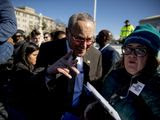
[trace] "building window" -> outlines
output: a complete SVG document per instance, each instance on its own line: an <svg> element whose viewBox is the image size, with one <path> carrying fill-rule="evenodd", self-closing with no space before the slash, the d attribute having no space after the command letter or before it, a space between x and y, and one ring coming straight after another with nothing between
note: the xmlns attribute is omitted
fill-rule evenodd
<svg viewBox="0 0 160 120"><path fill-rule="evenodd" d="M30 16L30 19L33 19L33 16Z"/></svg>
<svg viewBox="0 0 160 120"><path fill-rule="evenodd" d="M26 15L27 14L23 13L23 17L26 17Z"/></svg>
<svg viewBox="0 0 160 120"><path fill-rule="evenodd" d="M29 21L29 24L32 25L34 23L31 21Z"/></svg>

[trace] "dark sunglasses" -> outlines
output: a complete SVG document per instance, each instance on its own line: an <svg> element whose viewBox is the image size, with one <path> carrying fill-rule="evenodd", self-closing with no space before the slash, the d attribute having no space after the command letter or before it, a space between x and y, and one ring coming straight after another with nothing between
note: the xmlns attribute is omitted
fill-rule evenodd
<svg viewBox="0 0 160 120"><path fill-rule="evenodd" d="M136 56L141 57L146 56L148 52L147 48L143 47L132 48L127 46L123 47L122 48L122 52L124 55L128 55L132 54L132 51Z"/></svg>
<svg viewBox="0 0 160 120"><path fill-rule="evenodd" d="M45 37L43 38L49 38L47 37L49 36Z"/></svg>

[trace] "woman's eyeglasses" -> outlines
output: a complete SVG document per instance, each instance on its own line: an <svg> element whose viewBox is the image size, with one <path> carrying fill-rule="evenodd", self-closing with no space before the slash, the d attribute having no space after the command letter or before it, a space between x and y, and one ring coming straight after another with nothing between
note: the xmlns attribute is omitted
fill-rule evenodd
<svg viewBox="0 0 160 120"><path fill-rule="evenodd" d="M132 51L136 56L141 57L148 55L147 54L147 48L143 47L132 48L127 46L123 47L122 48L122 52L124 55L128 55L132 54Z"/></svg>

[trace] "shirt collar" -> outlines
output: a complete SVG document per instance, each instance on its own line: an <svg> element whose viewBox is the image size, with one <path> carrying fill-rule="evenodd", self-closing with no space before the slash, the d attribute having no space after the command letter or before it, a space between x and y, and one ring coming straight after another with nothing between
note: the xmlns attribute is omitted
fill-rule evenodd
<svg viewBox="0 0 160 120"><path fill-rule="evenodd" d="M108 46L109 46L109 43L108 43L99 51L101 51Z"/></svg>

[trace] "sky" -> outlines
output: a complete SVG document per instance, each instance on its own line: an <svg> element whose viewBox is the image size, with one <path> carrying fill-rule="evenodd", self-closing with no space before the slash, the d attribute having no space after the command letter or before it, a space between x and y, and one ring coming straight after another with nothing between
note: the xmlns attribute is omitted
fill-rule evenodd
<svg viewBox="0 0 160 120"><path fill-rule="evenodd" d="M121 27L124 25L124 20L129 19L131 24L135 26L139 25L139 21L144 18L151 16L160 15L160 0L97 0L96 19L96 33L97 35L99 31L103 29L107 29L111 31L116 39L117 38L119 37ZM94 0L11 0L13 4L15 7L26 6L34 8L37 13L41 13L46 16L50 17L55 20L58 20L64 23L64 24L68 24L68 20L71 15L78 12L86 12L94 16Z"/></svg>

